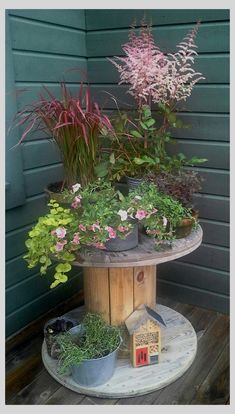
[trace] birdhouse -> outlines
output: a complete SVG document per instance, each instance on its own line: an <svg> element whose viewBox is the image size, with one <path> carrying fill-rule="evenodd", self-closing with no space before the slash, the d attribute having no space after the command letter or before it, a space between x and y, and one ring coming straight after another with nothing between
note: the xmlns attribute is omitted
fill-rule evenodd
<svg viewBox="0 0 235 414"><path fill-rule="evenodd" d="M142 305L134 311L126 320L125 323L130 336L130 340L131 362L134 367L138 367L153 364L159 363L159 355L161 351L161 325L166 326L161 316L157 312L145 305Z"/></svg>

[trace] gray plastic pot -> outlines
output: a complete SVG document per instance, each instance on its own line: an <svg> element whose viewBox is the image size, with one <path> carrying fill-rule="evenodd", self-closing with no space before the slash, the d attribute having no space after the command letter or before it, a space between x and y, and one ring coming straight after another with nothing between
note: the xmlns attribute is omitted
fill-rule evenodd
<svg viewBox="0 0 235 414"><path fill-rule="evenodd" d="M121 342L120 338L120 343L118 347L111 353L103 357L95 359L84 360L81 364L71 366L71 372L73 380L80 385L87 386L98 386L103 384L107 382L113 376L115 368L118 352Z"/></svg>
<svg viewBox="0 0 235 414"><path fill-rule="evenodd" d="M106 252L107 251L119 252L132 249L138 246L138 224L135 224L131 233L124 239L117 237L113 239L108 240L105 244L106 248Z"/></svg>
<svg viewBox="0 0 235 414"><path fill-rule="evenodd" d="M136 189L143 181L143 179L134 178L127 176L126 175L126 180L128 187L129 190Z"/></svg>

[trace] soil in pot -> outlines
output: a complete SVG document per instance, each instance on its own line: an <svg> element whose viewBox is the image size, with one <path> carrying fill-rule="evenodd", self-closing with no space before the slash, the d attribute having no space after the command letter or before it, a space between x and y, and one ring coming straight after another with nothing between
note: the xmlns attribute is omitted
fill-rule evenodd
<svg viewBox="0 0 235 414"><path fill-rule="evenodd" d="M105 243L106 249L106 251L119 252L132 249L138 246L138 224L135 224L132 231L127 236L124 240L118 237L109 240Z"/></svg>
<svg viewBox="0 0 235 414"><path fill-rule="evenodd" d="M181 221L174 230L175 231L175 235L177 239L187 237L191 232L196 221L198 220L199 214L198 210L193 210L192 213L193 218L192 219L187 217L181 220Z"/></svg>
<svg viewBox="0 0 235 414"><path fill-rule="evenodd" d="M58 317L50 320L45 324L44 329L44 336L47 348L47 351L49 355L53 358L58 358L59 352L59 347L56 346L56 337L60 334L68 331L73 327L77 325L77 321L73 319L69 318L62 317Z"/></svg>

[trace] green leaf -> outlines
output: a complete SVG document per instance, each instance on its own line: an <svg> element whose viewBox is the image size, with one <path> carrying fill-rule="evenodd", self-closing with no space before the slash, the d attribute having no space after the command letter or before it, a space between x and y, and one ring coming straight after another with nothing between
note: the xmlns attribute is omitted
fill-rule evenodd
<svg viewBox="0 0 235 414"><path fill-rule="evenodd" d="M59 280L55 280L50 286L51 289L55 288L56 286L60 284L60 281Z"/></svg>
<svg viewBox="0 0 235 414"><path fill-rule="evenodd" d="M68 278L67 276L62 273L57 272L56 274L55 272L54 278L61 283L63 283L67 282Z"/></svg>
<svg viewBox="0 0 235 414"><path fill-rule="evenodd" d="M99 164L95 166L95 171L96 175L100 178L105 177L108 173L108 169L109 163L107 160L106 162L100 163Z"/></svg>
<svg viewBox="0 0 235 414"><path fill-rule="evenodd" d="M140 165L145 163L146 161L140 158L135 157L133 161L134 161L135 164Z"/></svg>
<svg viewBox="0 0 235 414"><path fill-rule="evenodd" d="M142 138L142 136L139 132L135 130L132 130L130 131L131 135L132 135L137 138Z"/></svg>
<svg viewBox="0 0 235 414"><path fill-rule="evenodd" d="M69 263L61 263L56 266L56 271L60 273L66 272L70 271L72 267L71 266Z"/></svg>
<svg viewBox="0 0 235 414"><path fill-rule="evenodd" d="M143 110L144 118L146 119L151 117L151 110L149 106L150 105L143 105L142 110Z"/></svg>
<svg viewBox="0 0 235 414"><path fill-rule="evenodd" d="M115 164L115 157L114 153L111 153L110 158L109 159L111 164Z"/></svg>
<svg viewBox="0 0 235 414"><path fill-rule="evenodd" d="M40 257L39 262L43 264L44 263L46 263L47 259L48 258L44 255Z"/></svg>
<svg viewBox="0 0 235 414"><path fill-rule="evenodd" d="M147 124L146 126L145 123L141 121L140 120L140 125L141 125L143 129L148 130Z"/></svg>
<svg viewBox="0 0 235 414"><path fill-rule="evenodd" d="M156 121L152 118L150 118L150 119L145 121L145 124L148 126L146 127L150 127L154 125Z"/></svg>
<svg viewBox="0 0 235 414"><path fill-rule="evenodd" d="M67 261L74 261L75 259L75 255L71 253L67 252L64 252L63 255L63 259Z"/></svg>

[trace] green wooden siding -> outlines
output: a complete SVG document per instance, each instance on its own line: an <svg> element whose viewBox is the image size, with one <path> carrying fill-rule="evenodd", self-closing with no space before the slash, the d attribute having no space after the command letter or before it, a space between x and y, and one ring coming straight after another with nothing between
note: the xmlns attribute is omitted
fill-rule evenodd
<svg viewBox="0 0 235 414"><path fill-rule="evenodd" d="M19 330L54 306L72 295L82 287L82 276L78 268L74 268L69 282L65 285L52 290L48 287L53 279L53 265L45 278L39 275L39 268L29 270L23 258L25 251L25 242L28 231L40 215L46 213L46 198L44 192L45 186L51 182L59 180L63 176L63 172L60 155L55 146L47 141L44 133L38 133L30 136L20 148L21 154L21 170L17 177L23 181L22 195L25 197L21 203L17 203L15 208L11 208L6 211L6 330L7 337ZM60 81L65 80L73 87L74 91L78 90L79 81L86 79L87 65L85 38L85 10L9 10L7 19L10 29L11 44L7 48L8 54L12 61L11 68L13 72L12 81L14 92L13 96L17 96L15 108L19 110L26 103L30 103L37 98L43 84L54 87L58 93ZM15 173L14 169L15 165L11 161L11 170L14 177ZM17 143L21 132L20 128L15 139Z"/></svg>
<svg viewBox="0 0 235 414"><path fill-rule="evenodd" d="M191 97L178 105L179 116L190 128L173 131L173 137L177 139L177 144L170 151L183 152L188 156L195 155L208 158L208 163L198 168L205 180L201 192L195 196L195 204L200 210L200 219L204 234L202 245L194 252L179 260L158 266L158 292L176 297L180 300L227 312L229 304L229 119L229 10L203 10L86 10L88 68L88 76L96 99L107 108L108 112L115 109L115 104L106 92L113 94L118 100L120 107L128 109L128 105L133 103L132 97L126 93L127 87L123 85L119 86L119 74L115 67L107 60L107 56L122 56L122 46L127 40L130 23L136 18L138 27L144 14L152 20L152 32L159 47L166 52L174 52L176 43L180 41L199 18L201 22L197 38L198 56L195 61L195 68L207 78L196 85Z"/></svg>
<svg viewBox="0 0 235 414"><path fill-rule="evenodd" d="M196 204L200 211L200 218L204 233L203 243L198 250L180 260L159 266L159 291L188 302L228 312L229 286L229 10L146 10L146 15L152 18L154 36L160 47L166 51L173 51L175 46L198 19L202 21L198 36L199 55L195 67L207 77L196 86L191 98L179 108L179 117L191 127L172 132L177 141L176 149L190 155L208 157L208 163L199 168L205 179L202 192L195 196ZM43 83L59 96L59 82L64 79L75 94L80 82L88 79L94 95L108 112L115 107L106 92L112 93L120 99L123 106L134 101L126 93L126 87L118 85L119 75L111 63L107 60L107 56L122 55L121 45L127 41L129 26L135 16L139 24L145 10L60 10L22 10L8 10L9 31L7 41L7 52L11 71L6 71L16 98L14 105L7 99L12 115L15 107L19 110L36 99ZM38 268L29 270L22 258L25 251L24 243L29 229L39 216L47 210L44 189L47 184L63 177L63 171L60 155L57 149L45 139L45 134L39 132L29 136L19 150L17 164L10 164L18 167L17 179L22 190L15 204L8 204L6 214L6 336L13 334L82 287L82 277L75 268L70 282L53 290L48 289L52 278L52 268L45 279L38 274ZM17 142L22 130L18 129L13 139ZM14 175L11 167L8 172Z"/></svg>

